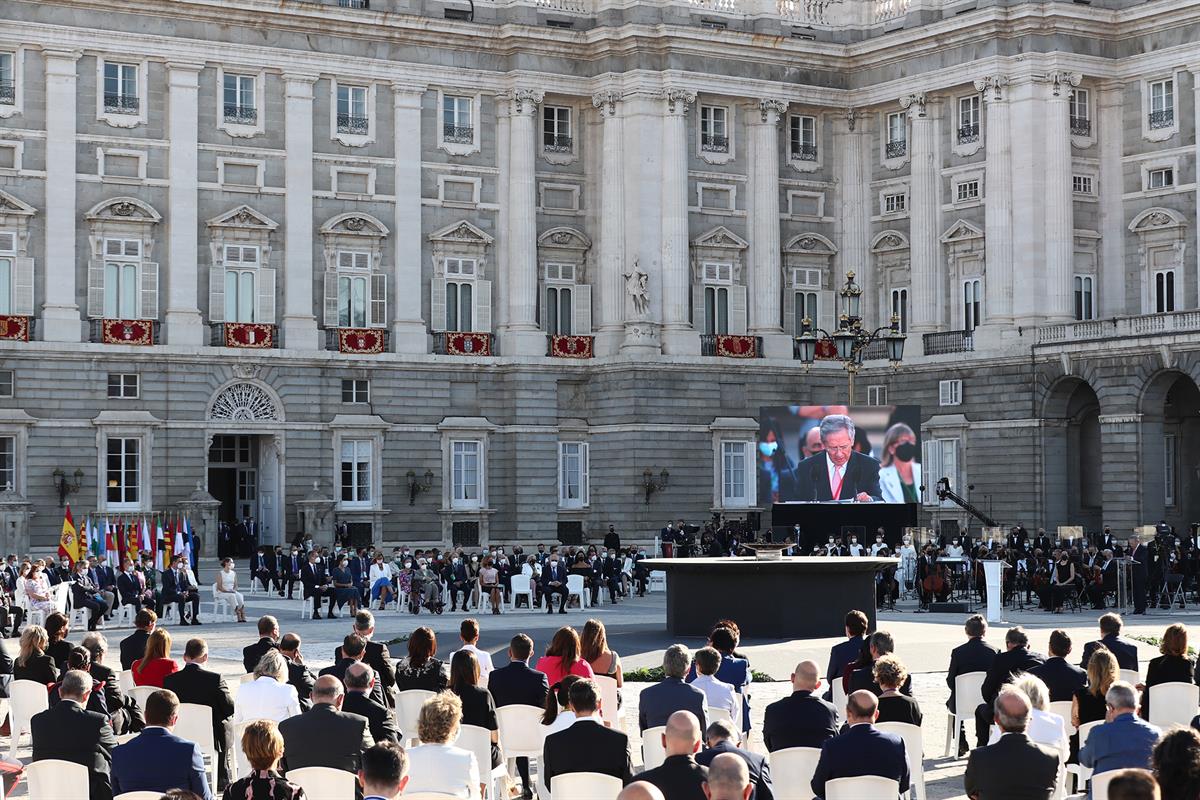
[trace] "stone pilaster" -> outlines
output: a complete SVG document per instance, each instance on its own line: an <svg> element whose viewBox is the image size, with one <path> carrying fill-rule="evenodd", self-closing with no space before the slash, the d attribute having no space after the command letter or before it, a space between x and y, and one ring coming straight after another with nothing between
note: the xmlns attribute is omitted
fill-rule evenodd
<svg viewBox="0 0 1200 800"><path fill-rule="evenodd" d="M780 119L787 109L787 102L775 99L763 99L749 115L751 211L750 216L750 252L752 267L748 284L751 298L749 333L763 337L764 352L767 357L790 358L792 353L791 338L784 335L780 318L782 282L779 199L779 140L778 131Z"/></svg>
<svg viewBox="0 0 1200 800"><path fill-rule="evenodd" d="M695 100L695 93L687 90L669 89L664 94L664 110L662 144L662 164L663 168L661 204L662 214L662 346L665 354L699 355L699 337L692 327L688 315L690 287L688 205L688 153L687 118L688 108Z"/></svg>
<svg viewBox="0 0 1200 800"><path fill-rule="evenodd" d="M543 92L522 88L510 92L505 100L510 104L508 175L508 190L507 265L503 297L507 308L507 320L500 334L500 353L507 356L532 356L545 354L546 338L538 328L536 318L537 288L537 248L535 155L538 108L543 98Z"/></svg>
<svg viewBox="0 0 1200 800"><path fill-rule="evenodd" d="M1012 204L1012 145L1010 127L1010 112L1007 94L1008 78L1002 74L975 81L975 88L982 93L987 113L986 125L987 144L984 188L985 196L985 320L994 323L1011 323L1013 311L1013 278L1012 271L1013 249Z"/></svg>
<svg viewBox="0 0 1200 800"><path fill-rule="evenodd" d="M911 319L910 329L915 335L937 330L941 300L937 293L939 265L939 172L935 154L936 123L927 109L925 95L921 93L903 97L900 104L908 110L911 122L910 263L912 295L910 299Z"/></svg>
<svg viewBox="0 0 1200 800"><path fill-rule="evenodd" d="M76 291L76 238L73 234L77 227L76 201L76 152L77 62L81 54L74 51L48 51L43 52L46 76L46 111L45 300L42 317L42 340L79 343L83 333Z"/></svg>
<svg viewBox="0 0 1200 800"><path fill-rule="evenodd" d="M314 280L313 265L313 101L316 76L289 74L284 76L285 90L285 222L284 313L282 319L283 346L290 350L319 350L317 319L314 314L313 291Z"/></svg>
<svg viewBox="0 0 1200 800"><path fill-rule="evenodd" d="M846 271L856 272L856 283L864 289L864 300L861 309L867 327L873 327L884 322L875 323L874 304L867 299L880 295L873 281L869 249L871 206L869 198L869 173L865 165L868 137L863 129L863 118L855 109L847 109L835 119L836 167L838 177L840 241L838 261L840 268L833 278L833 288L837 290L844 284ZM840 302L835 307L835 316L841 313Z"/></svg>
<svg viewBox="0 0 1200 800"><path fill-rule="evenodd" d="M198 307L198 248L199 226L198 199L198 97L199 77L203 64L168 63L168 196L169 216L168 230L167 305L165 313L166 343L171 345L200 346L205 344L205 328Z"/></svg>
<svg viewBox="0 0 1200 800"><path fill-rule="evenodd" d="M1060 321L1073 319L1072 280L1074 261L1074 235L1069 100L1071 89L1081 81L1078 73L1054 72L1045 76L1049 95L1046 105L1045 132L1045 282L1043 296L1043 314L1050 321Z"/></svg>
<svg viewBox="0 0 1200 800"><path fill-rule="evenodd" d="M428 339L422 313L424 293L422 277L421 182L421 102L424 88L398 84L392 84L395 152L394 181L396 198L394 216L395 261L391 292L393 300L392 345L396 353L421 354L428 352Z"/></svg>
<svg viewBox="0 0 1200 800"><path fill-rule="evenodd" d="M1104 318L1127 314L1130 310L1126 303L1126 270L1124 248L1127 220L1124 215L1124 204L1121 189L1123 178L1124 102L1124 85L1116 82L1100 84L1095 94L1093 130L1098 139L1099 171L1096 189L1099 200L1100 226L1101 235L1097 282L1097 317ZM1135 303L1135 308L1140 311L1140 297Z"/></svg>
<svg viewBox="0 0 1200 800"><path fill-rule="evenodd" d="M596 352L600 355L608 355L618 350L624 335L624 276L625 255L623 133L621 113L621 94L616 91L604 91L593 95L592 102L602 118L600 176L600 208L597 274L593 279L596 319Z"/></svg>

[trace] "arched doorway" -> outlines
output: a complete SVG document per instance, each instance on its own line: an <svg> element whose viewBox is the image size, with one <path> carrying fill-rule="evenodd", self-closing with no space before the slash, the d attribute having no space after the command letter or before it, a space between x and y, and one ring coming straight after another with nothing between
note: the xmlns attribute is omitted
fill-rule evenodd
<svg viewBox="0 0 1200 800"><path fill-rule="evenodd" d="M1044 415L1044 485L1047 528L1062 525L1081 525L1090 530L1099 529L1103 523L1103 483L1099 400L1091 386L1084 379L1069 377L1061 380L1052 387L1047 397Z"/></svg>
<svg viewBox="0 0 1200 800"><path fill-rule="evenodd" d="M1196 520L1200 507L1195 494L1200 487L1197 472L1200 467L1200 389L1190 375L1172 370L1160 373L1150 380L1143 395L1141 407L1142 420L1141 470L1142 524L1151 524L1163 519L1174 526L1179 534L1186 534L1188 524Z"/></svg>

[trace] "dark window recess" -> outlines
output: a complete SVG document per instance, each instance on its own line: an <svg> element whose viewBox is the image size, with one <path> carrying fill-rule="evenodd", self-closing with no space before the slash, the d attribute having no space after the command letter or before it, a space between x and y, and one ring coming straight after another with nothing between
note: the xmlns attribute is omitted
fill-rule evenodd
<svg viewBox="0 0 1200 800"><path fill-rule="evenodd" d="M452 523L452 546L474 547L480 544L479 525L478 521L457 521Z"/></svg>
<svg viewBox="0 0 1200 800"><path fill-rule="evenodd" d="M557 526L557 536L560 542L565 545L582 545L584 541L583 523L580 521L558 521Z"/></svg>
<svg viewBox="0 0 1200 800"><path fill-rule="evenodd" d="M563 29L574 29L574 22L567 20L555 20L551 19L546 21L547 28L548 27Z"/></svg>
<svg viewBox="0 0 1200 800"><path fill-rule="evenodd" d="M465 9L447 8L444 11L444 19L463 21L472 21L471 12Z"/></svg>
<svg viewBox="0 0 1200 800"><path fill-rule="evenodd" d="M807 41L815 41L816 37L815 35L798 31L792 31L792 37L796 39Z"/></svg>
<svg viewBox="0 0 1200 800"><path fill-rule="evenodd" d="M940 522L940 530L943 540L957 538L960 533L960 526L958 521L954 519L942 519Z"/></svg>
<svg viewBox="0 0 1200 800"><path fill-rule="evenodd" d="M351 547L368 547L374 544L373 529L372 523L368 522L348 522L347 525Z"/></svg>
<svg viewBox="0 0 1200 800"><path fill-rule="evenodd" d="M702 18L701 21L701 27L710 29L723 30L728 29L728 23L722 20L718 20Z"/></svg>

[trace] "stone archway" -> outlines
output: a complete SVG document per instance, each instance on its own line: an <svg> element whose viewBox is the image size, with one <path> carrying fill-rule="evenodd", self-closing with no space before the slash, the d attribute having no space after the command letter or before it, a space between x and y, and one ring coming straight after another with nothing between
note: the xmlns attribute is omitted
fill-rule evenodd
<svg viewBox="0 0 1200 800"><path fill-rule="evenodd" d="M1181 370L1163 370L1150 378L1143 391L1140 404L1141 420L1141 524L1149 524L1164 519L1183 534L1200 511L1200 474L1200 388L1191 376Z"/></svg>
<svg viewBox="0 0 1200 800"><path fill-rule="evenodd" d="M1100 528L1103 523L1103 455L1101 447L1100 403L1095 391L1087 381L1076 376L1066 376L1051 386L1047 394L1043 411L1044 429L1043 437L1046 521L1048 526L1069 525L1082 525L1091 530Z"/></svg>

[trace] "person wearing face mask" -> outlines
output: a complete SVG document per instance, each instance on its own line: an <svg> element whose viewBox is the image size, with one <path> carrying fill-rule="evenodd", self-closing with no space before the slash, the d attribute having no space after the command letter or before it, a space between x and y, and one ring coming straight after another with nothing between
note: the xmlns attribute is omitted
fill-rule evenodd
<svg viewBox="0 0 1200 800"><path fill-rule="evenodd" d="M846 549L849 555L853 557L860 557L864 555L864 547L858 543L858 539L856 535L850 535L849 544Z"/></svg>
<svg viewBox="0 0 1200 800"><path fill-rule="evenodd" d="M921 466L918 460L917 438L912 428L904 423L898 422L889 427L885 435L880 461L879 482L883 501L894 503L918 503L921 482Z"/></svg>
<svg viewBox="0 0 1200 800"><path fill-rule="evenodd" d="M543 569L541 586L547 609L547 613L553 613L553 598L556 594L560 596L559 605L559 613L566 614L567 586L567 570L559 560L557 553L552 553L549 560Z"/></svg>
<svg viewBox="0 0 1200 800"><path fill-rule="evenodd" d="M379 602L379 610L385 610L386 604L395 598L395 593L391 583L391 571L385 562L382 553L376 553L372 559L369 571L370 598L372 602Z"/></svg>
<svg viewBox="0 0 1200 800"><path fill-rule="evenodd" d="M881 550L887 549L884 532L882 528L877 530L874 543L870 546L870 555L873 557L877 556Z"/></svg>
<svg viewBox="0 0 1200 800"><path fill-rule="evenodd" d="M440 613L441 605L439 598L440 585L436 574L430 569L426 560L422 557L417 562L411 573L411 589L412 595L410 603L413 613L418 613L422 604L431 612Z"/></svg>
<svg viewBox="0 0 1200 800"><path fill-rule="evenodd" d="M448 582L452 608L452 612L457 610L460 593L462 597L462 607L465 612L468 608L471 591L471 584L467 567L463 562L460 553L455 553L452 559L448 573Z"/></svg>
<svg viewBox="0 0 1200 800"><path fill-rule="evenodd" d="M961 558L964 551L959 539L956 537L952 540L950 545L945 548L945 556L949 558Z"/></svg>
<svg viewBox="0 0 1200 800"><path fill-rule="evenodd" d="M843 555L842 550L835 537L832 534L828 536L828 540L822 551L821 555L828 557L834 557Z"/></svg>
<svg viewBox="0 0 1200 800"><path fill-rule="evenodd" d="M293 599L295 584L301 581L301 570L306 559L298 544L292 544L288 552L280 556L280 587L281 594L286 583L287 599Z"/></svg>
<svg viewBox="0 0 1200 800"><path fill-rule="evenodd" d="M796 500L797 484L794 464L783 446L782 432L773 418L767 417L763 423L763 431L757 446L758 473L758 497L775 502Z"/></svg>

